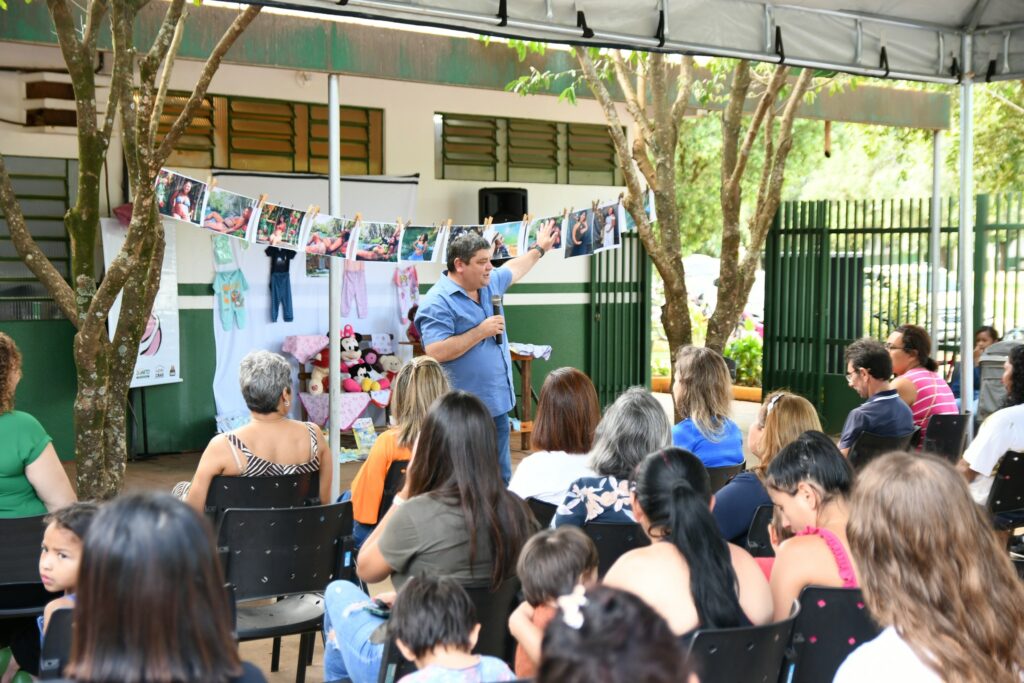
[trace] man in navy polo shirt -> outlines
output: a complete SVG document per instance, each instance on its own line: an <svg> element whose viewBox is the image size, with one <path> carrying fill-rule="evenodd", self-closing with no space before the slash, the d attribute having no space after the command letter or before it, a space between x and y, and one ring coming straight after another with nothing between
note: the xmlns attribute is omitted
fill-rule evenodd
<svg viewBox="0 0 1024 683"><path fill-rule="evenodd" d="M497 432L498 459L506 485L511 477L508 412L515 405L510 356L503 312L492 304L493 298L502 296L509 287L528 273L552 245L556 228L552 225L541 231L536 242L525 253L495 269L490 262L490 244L476 233L468 232L448 244L447 269L420 302L415 322L421 334L425 352L440 362L447 371L453 387L473 393L484 402L494 420Z"/></svg>
<svg viewBox="0 0 1024 683"><path fill-rule="evenodd" d="M861 432L867 432L881 436L894 437L907 435L914 430L913 416L909 406L899 398L897 390L891 388L889 380L892 375L892 363L890 355L881 342L870 338L862 338L852 343L846 350L847 371L845 376L851 388L867 401L849 413L845 423L838 446L844 455L848 455L852 446Z"/></svg>

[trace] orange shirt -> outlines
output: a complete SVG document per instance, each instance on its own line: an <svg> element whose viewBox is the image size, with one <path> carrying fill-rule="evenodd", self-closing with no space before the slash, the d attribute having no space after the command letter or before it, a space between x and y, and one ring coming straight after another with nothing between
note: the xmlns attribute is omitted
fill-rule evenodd
<svg viewBox="0 0 1024 683"><path fill-rule="evenodd" d="M515 655L514 667L515 675L519 678L531 678L536 676L537 670L537 666L527 655L521 646L517 645ZM557 615L557 607L546 604L535 606L532 623L542 631L544 631L547 625Z"/></svg>
<svg viewBox="0 0 1024 683"><path fill-rule="evenodd" d="M399 430L392 428L379 435L371 449L368 456L353 481L351 485L354 520L365 525L375 525L378 521L378 513L383 493L385 480L388 470L393 462L411 460L411 449L399 446L397 441Z"/></svg>

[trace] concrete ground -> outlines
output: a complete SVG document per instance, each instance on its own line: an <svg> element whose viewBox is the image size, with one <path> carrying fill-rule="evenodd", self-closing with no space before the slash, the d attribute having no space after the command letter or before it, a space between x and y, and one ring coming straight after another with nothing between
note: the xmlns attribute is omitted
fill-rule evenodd
<svg viewBox="0 0 1024 683"><path fill-rule="evenodd" d="M125 490L157 490L170 491L177 482L190 479L196 468L200 452L162 455L129 463L126 470ZM299 636L283 638L279 672L270 673L271 640L254 641L240 644L241 658L252 662L263 671L271 683L288 683L295 680ZM733 416L745 437L750 425L756 419L759 403L733 401ZM317 639L312 665L307 667L306 678L307 683L323 683L322 669L323 649L321 641ZM347 463L340 467L340 490L348 489L358 469L358 463ZM512 434L512 458L513 470L527 453L517 449L519 442L518 435ZM669 394L655 394L672 420L672 402ZM372 593L390 589L389 582L370 587ZM66 467L74 481L74 465L70 462ZM752 461L751 457L745 446L748 464Z"/></svg>

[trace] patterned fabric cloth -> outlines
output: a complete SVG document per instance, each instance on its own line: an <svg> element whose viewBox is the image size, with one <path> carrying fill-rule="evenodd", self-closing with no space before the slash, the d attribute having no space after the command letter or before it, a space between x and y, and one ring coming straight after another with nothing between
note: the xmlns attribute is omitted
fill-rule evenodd
<svg viewBox="0 0 1024 683"><path fill-rule="evenodd" d="M318 429L313 423L305 423L310 439L310 459L305 463L290 465L279 464L256 456L233 432L226 435L232 450L235 461L241 471L241 476L277 476L293 474L319 472L319 460L317 450L318 443L317 434ZM238 455L239 450L245 457L244 467Z"/></svg>
<svg viewBox="0 0 1024 683"><path fill-rule="evenodd" d="M329 343L329 338L324 335L290 335L285 337L282 347L282 351L293 355L300 364L304 364L327 347Z"/></svg>
<svg viewBox="0 0 1024 683"><path fill-rule="evenodd" d="M555 527L565 524L580 526L589 523L636 523L631 506L631 493L635 484L626 480L619 480L611 475L600 477L585 477L578 479L570 485L565 499L558 508L552 522Z"/></svg>

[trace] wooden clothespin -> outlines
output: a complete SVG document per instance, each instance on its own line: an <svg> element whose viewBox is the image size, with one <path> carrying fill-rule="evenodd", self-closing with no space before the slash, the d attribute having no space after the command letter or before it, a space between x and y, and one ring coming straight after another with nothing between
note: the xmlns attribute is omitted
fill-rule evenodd
<svg viewBox="0 0 1024 683"><path fill-rule="evenodd" d="M618 197L618 202L621 203L623 202L625 194L624 192L620 192L619 196Z"/></svg>
<svg viewBox="0 0 1024 683"><path fill-rule="evenodd" d="M397 219L397 227L402 230L403 224L403 220L401 216L400 215Z"/></svg>
<svg viewBox="0 0 1024 683"><path fill-rule="evenodd" d="M360 211L355 214L354 220L357 225L361 223L361 221L362 217Z"/></svg>
<svg viewBox="0 0 1024 683"><path fill-rule="evenodd" d="M260 194L258 198L257 205L259 207L261 207L266 203L268 196L267 194Z"/></svg>
<svg viewBox="0 0 1024 683"><path fill-rule="evenodd" d="M320 213L320 207L316 205L310 205L307 210L307 213L314 216Z"/></svg>
<svg viewBox="0 0 1024 683"><path fill-rule="evenodd" d="M209 190L213 190L217 185L217 178L212 175L208 176L207 185Z"/></svg>

